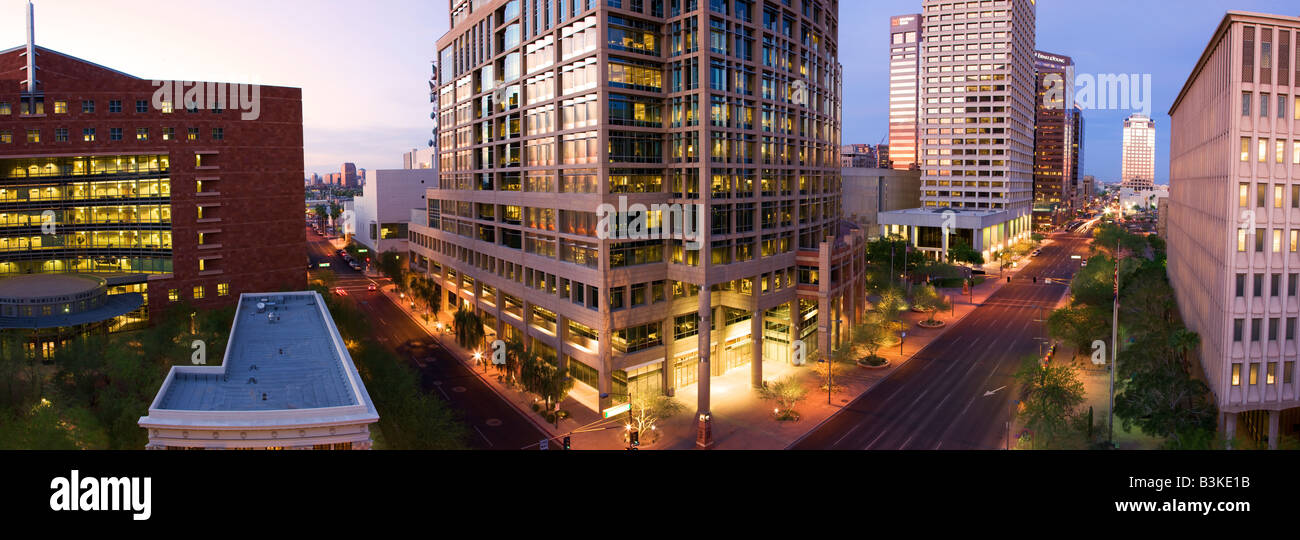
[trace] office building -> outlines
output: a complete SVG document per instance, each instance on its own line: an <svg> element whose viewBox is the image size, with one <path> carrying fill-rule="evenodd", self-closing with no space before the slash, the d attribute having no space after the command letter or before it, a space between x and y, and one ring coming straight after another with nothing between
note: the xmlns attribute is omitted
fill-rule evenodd
<svg viewBox="0 0 1300 540"><path fill-rule="evenodd" d="M1134 114L1125 120L1123 135L1123 154L1121 180L1123 186L1137 190L1150 189L1154 185L1155 171L1155 151L1156 129L1154 120L1144 115Z"/></svg>
<svg viewBox="0 0 1300 540"><path fill-rule="evenodd" d="M433 169L372 170L369 179L362 188L362 194L353 199L353 210L349 215L352 222L344 225L346 231L353 231L353 240L369 248L373 253L380 254L392 251L404 257L408 254L408 230L413 208L418 209L422 221L427 210L426 191L438 185L438 171Z"/></svg>
<svg viewBox="0 0 1300 540"><path fill-rule="evenodd" d="M918 50L923 34L920 13L890 17L889 144L890 148L889 167L905 170L918 168L919 126L920 55Z"/></svg>
<svg viewBox="0 0 1300 540"><path fill-rule="evenodd" d="M921 251L933 257L945 255L952 242L959 240L988 256L1030 233L1033 196L1033 161L1036 84L1034 57L1036 6L1032 0L996 0L985 6L982 2L957 2L925 0L921 24L921 120L922 192L920 208L880 213L880 220L890 234L903 234Z"/></svg>
<svg viewBox="0 0 1300 540"><path fill-rule="evenodd" d="M221 366L173 366L148 409L148 415L139 419L137 424L148 431L149 450L367 450L371 448L370 426L380 418L322 297L316 292L241 294Z"/></svg>
<svg viewBox="0 0 1300 540"><path fill-rule="evenodd" d="M1034 225L1036 230L1052 230L1064 224L1072 217L1074 174L1076 162L1077 142L1074 135L1076 110L1073 101L1073 90L1075 85L1073 60L1067 56L1035 50L1034 56L1037 75L1037 98L1035 103L1034 202Z"/></svg>
<svg viewBox="0 0 1300 540"><path fill-rule="evenodd" d="M840 87L837 2L757 0L750 2L559 2L452 0L452 29L438 41L440 187L430 191L425 223L411 226L411 249L428 260L450 303L479 311L497 336L522 339L601 395L601 408L625 402L630 394L666 393L695 386L700 447L712 446L711 379L733 369L748 369L752 386L762 386L764 362L799 362L831 347L863 310L864 232L840 218Z"/></svg>
<svg viewBox="0 0 1300 540"><path fill-rule="evenodd" d="M841 148L841 168L875 168L879 166L879 157L877 148L870 145L857 144L859 145L846 145Z"/></svg>
<svg viewBox="0 0 1300 540"><path fill-rule="evenodd" d="M1300 384L1296 377L1300 299L1300 184L1300 61L1300 21L1298 17L1231 11L1224 16L1171 109L1171 194L1168 204L1168 269L1183 320L1200 338L1199 356L1205 379L1217 399L1222 435L1265 440L1274 448L1281 436L1296 437L1300 429Z"/></svg>
<svg viewBox="0 0 1300 540"><path fill-rule="evenodd" d="M920 170L901 170L870 167L847 167L842 169L844 217L860 226L870 238L882 236L883 231L879 221L879 213L914 208L920 204Z"/></svg>
<svg viewBox="0 0 1300 540"><path fill-rule="evenodd" d="M305 239L302 212L303 153L301 91L295 88L208 83L153 82L36 45L30 11L28 44L0 52L0 230L0 276L35 274L90 274L105 280L109 294L141 293L147 310L136 315L152 318L168 305L183 301L201 309L233 305L240 291L301 289L305 284L302 249Z"/></svg>

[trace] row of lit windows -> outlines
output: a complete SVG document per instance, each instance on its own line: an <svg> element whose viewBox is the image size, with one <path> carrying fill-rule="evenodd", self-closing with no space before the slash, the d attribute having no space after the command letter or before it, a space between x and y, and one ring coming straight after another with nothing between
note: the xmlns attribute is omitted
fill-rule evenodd
<svg viewBox="0 0 1300 540"><path fill-rule="evenodd" d="M193 300L202 300L207 297L209 290L203 285L196 285L191 289L189 298ZM230 296L230 287L229 283L218 283L216 289L216 295L219 297L226 297ZM168 289L168 300L171 302L177 302L181 300L181 294L179 289Z"/></svg>
<svg viewBox="0 0 1300 540"><path fill-rule="evenodd" d="M42 143L42 131L38 129L25 129L27 143ZM81 138L82 142L94 142L98 139L97 128L83 128ZM68 142L70 138L69 130L65 128L54 128L54 142ZM108 141L124 141L125 133L123 128L109 128ZM136 128L134 136L135 141L149 141L151 132L149 128ZM175 128L171 127L162 127L161 132L162 141L176 140ZM0 130L0 144L6 144L13 143L13 133L9 130ZM198 141L200 136L200 128L188 128L185 141ZM211 140L216 141L224 140L224 128L211 128Z"/></svg>
<svg viewBox="0 0 1300 540"><path fill-rule="evenodd" d="M34 101L35 107L30 106L28 99L20 102L20 114L25 116L30 115L45 115L44 99L39 98ZM82 100L81 105L81 113L86 114L96 114L96 100ZM53 101L53 114L68 114L68 101L62 100ZM108 100L108 112L116 114L124 111L122 100ZM136 100L135 105L135 112L141 114L149 113L150 108L150 102L146 100ZM0 101L0 116L11 115L13 108L10 103ZM162 113L170 114L174 111L171 102L163 102ZM219 105L210 111L215 114L221 114L225 109ZM197 114L199 108L191 108L186 111Z"/></svg>
<svg viewBox="0 0 1300 540"><path fill-rule="evenodd" d="M1255 160L1260 163L1268 163L1270 155L1270 146L1272 151L1273 162L1279 164L1286 163L1286 154L1288 145L1291 149L1291 164L1300 164L1300 141L1292 141L1289 146L1286 140L1276 138L1271 145L1268 138L1257 138L1253 146L1251 137L1241 137L1240 162L1247 162L1251 161L1252 145L1255 149Z"/></svg>

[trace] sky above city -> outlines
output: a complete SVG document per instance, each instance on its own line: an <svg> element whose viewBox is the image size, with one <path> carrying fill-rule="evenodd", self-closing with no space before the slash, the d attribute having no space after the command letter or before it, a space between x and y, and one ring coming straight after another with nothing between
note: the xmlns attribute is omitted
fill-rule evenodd
<svg viewBox="0 0 1300 540"><path fill-rule="evenodd" d="M306 173L336 172L343 161L368 169L400 168L403 152L427 146L433 124L429 116L428 83L435 42L448 28L445 0L170 0L37 0L36 9L37 44L143 78L242 82L303 88ZM1227 9L1300 15L1295 0L1038 0L1037 48L1073 57L1078 74L1150 74L1152 83L1151 110L1157 125L1157 183L1168 183L1168 110ZM840 60L844 67L844 143L878 144L887 138L889 16L919 12L921 0L840 0ZM1087 110L1083 172L1105 181L1119 180L1123 123L1133 110ZM25 43L24 0L0 0L0 50Z"/></svg>

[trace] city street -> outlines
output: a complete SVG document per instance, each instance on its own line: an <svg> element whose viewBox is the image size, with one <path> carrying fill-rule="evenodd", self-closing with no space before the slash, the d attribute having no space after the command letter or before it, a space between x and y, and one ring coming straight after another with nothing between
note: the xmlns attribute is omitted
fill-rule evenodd
<svg viewBox="0 0 1300 540"><path fill-rule="evenodd" d="M341 289L368 319L376 339L405 358L420 372L422 389L447 401L462 417L471 432L470 447L476 449L516 450L544 439L548 436L484 383L464 364L438 345L437 340L382 293L367 290L371 284L381 287L391 283L386 279L372 279L348 266L327 240L309 229L307 233L309 242L309 255L314 265L330 261L337 278L336 289ZM449 334L441 339L454 339Z"/></svg>
<svg viewBox="0 0 1300 540"><path fill-rule="evenodd" d="M1071 255L1087 256L1088 238L1059 232L1031 263L1019 271L1013 283L1005 285L984 304L908 361L899 370L792 445L790 449L897 450L939 450L1000 449L1006 447L1006 425L1015 395L1014 374L1024 357L1046 351L1040 341L1045 336L1043 319L1056 307L1081 263Z"/></svg>

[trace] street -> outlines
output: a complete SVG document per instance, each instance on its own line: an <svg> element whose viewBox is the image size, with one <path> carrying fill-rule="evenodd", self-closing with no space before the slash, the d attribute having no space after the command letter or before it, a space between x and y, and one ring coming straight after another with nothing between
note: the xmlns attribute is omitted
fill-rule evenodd
<svg viewBox="0 0 1300 540"><path fill-rule="evenodd" d="M381 287L392 284L386 279L373 279L349 267L325 238L308 229L309 255L313 265L329 262L338 279L334 289L342 289L346 294L345 299L354 303L369 320L375 340L395 351L420 372L422 390L444 399L458 412L471 431L469 446L475 449L517 450L544 439L548 436L484 383L465 365L440 346L435 338L383 293L367 290L371 284ZM454 339L449 334L441 339Z"/></svg>
<svg viewBox="0 0 1300 540"><path fill-rule="evenodd" d="M1055 242L1042 248L1040 255L1018 273L1016 279L991 296L985 303L921 351L891 375L789 448L793 449L894 450L943 450L1000 449L1006 447L1006 425L1017 388L1013 377L1023 358L1045 351L1039 340L1045 336L1043 321L1066 292L1069 282L1082 263L1070 255L1087 256L1088 237L1059 232L1051 237Z"/></svg>

